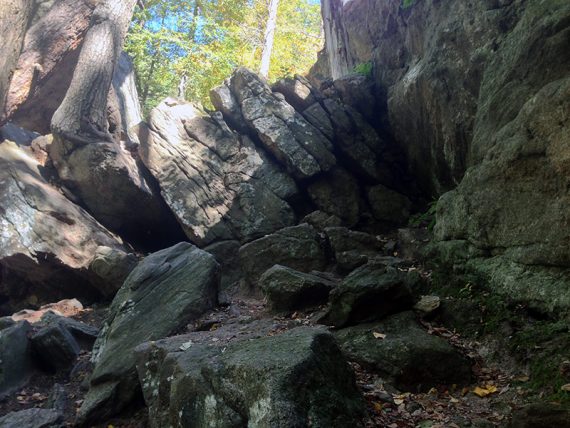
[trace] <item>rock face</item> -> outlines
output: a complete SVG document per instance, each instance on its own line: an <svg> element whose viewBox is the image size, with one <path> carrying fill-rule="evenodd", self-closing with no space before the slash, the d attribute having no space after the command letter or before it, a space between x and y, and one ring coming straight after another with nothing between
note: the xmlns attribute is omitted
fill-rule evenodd
<svg viewBox="0 0 570 428"><path fill-rule="evenodd" d="M502 274L513 261L525 270L539 267L562 269L569 268L568 237L568 216L568 120L570 116L568 104L570 53L567 48L570 7L566 1L536 2L526 0L441 3L435 0L416 1L404 7L400 1L347 2L340 0L328 0L323 3L329 67L335 80L350 73L354 66L370 62L378 105L377 122L387 124L394 140L404 151L411 171L415 172L420 192L437 196L457 187L454 191L443 196L438 206L436 238L443 241L463 240L476 251L502 257L495 260L498 270L490 272L487 279L500 283L509 277ZM537 287L532 299L547 301L546 305L552 307L546 288Z"/></svg>
<svg viewBox="0 0 570 428"><path fill-rule="evenodd" d="M323 171L328 171L336 162L335 156L331 153L332 144L324 135L309 123L289 104L281 97L276 96L264 80L254 73L244 68L239 68L233 74L231 80L231 90L240 105L243 116L246 122L257 134L260 140L271 153L286 166L287 170L296 178L301 179L310 178Z"/></svg>
<svg viewBox="0 0 570 428"><path fill-rule="evenodd" d="M129 276L117 294L111 306L108 318L95 346L93 359L96 364L90 381L90 388L78 416L83 421L101 420L115 414L131 402L139 390L135 367L134 348L143 342L168 336L216 305L219 282L219 266L213 256L187 243L182 243L175 246L155 253L145 258Z"/></svg>
<svg viewBox="0 0 570 428"><path fill-rule="evenodd" d="M76 297L89 301L112 296L120 286L124 277L114 275L108 276L103 272L96 273L90 266L99 247L111 248L120 257L127 257L125 248L119 239L109 232L82 209L72 203L47 182L42 173L42 167L25 150L10 142L2 142L0 146L0 220L1 227L0 240L0 263L2 267L2 277L0 283L0 293L4 302L0 312L11 313L24 307L26 299L32 305L56 301L68 297Z"/></svg>
<svg viewBox="0 0 570 428"><path fill-rule="evenodd" d="M241 136L231 131L220 116L210 117L193 105L181 103L169 98L151 113L149 136L142 141L141 153L143 161L159 182L162 194L189 238L198 245L206 245L215 241L236 239L242 242L250 241L295 223L295 215L288 201L295 197L298 192L295 182L246 136Z"/></svg>
<svg viewBox="0 0 570 428"><path fill-rule="evenodd" d="M362 414L362 403L354 382L354 378L331 335L322 329L301 327L276 336L232 343L226 347L203 344L193 345L183 352L180 348L180 341L168 340L141 346L137 351L137 366L149 412L151 427L171 425L185 427L205 426L218 427L254 426L261 427L342 427L357 423Z"/></svg>
<svg viewBox="0 0 570 428"><path fill-rule="evenodd" d="M466 384L471 380L471 362L461 354L442 338L430 335L422 328L418 324L412 312L403 312L378 323L365 324L340 330L335 335L342 349L350 360L355 361L376 371L397 388L406 391L426 391L437 385ZM373 333L385 335L384 339L375 337Z"/></svg>

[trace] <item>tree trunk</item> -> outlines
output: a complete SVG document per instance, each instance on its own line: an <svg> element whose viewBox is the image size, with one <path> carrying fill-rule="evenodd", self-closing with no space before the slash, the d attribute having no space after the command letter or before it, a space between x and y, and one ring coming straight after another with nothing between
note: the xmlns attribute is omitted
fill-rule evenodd
<svg viewBox="0 0 570 428"><path fill-rule="evenodd" d="M24 43L8 89L4 111L0 113L0 123L11 121L22 127L45 134L50 132L50 122L53 114L60 105L71 82L73 71L77 64L81 43L88 28L93 11L99 0L57 0L49 10L42 9L34 13L30 20L34 22L25 34ZM6 58L3 53L0 57L0 71L8 70L2 63ZM2 27L7 23L14 27L10 20L2 17L0 23ZM3 40L4 48L15 46L10 40ZM0 0L0 9L4 8L4 0ZM32 0L25 0L25 4L34 4ZM9 34L6 30L2 29L0 34ZM11 0L7 3L15 3L15 0Z"/></svg>
<svg viewBox="0 0 570 428"><path fill-rule="evenodd" d="M279 4L279 0L271 0L269 8L269 15L266 28L265 35L264 45L262 55L260 70L261 75L267 78L269 73L270 63L274 40L274 35L276 27L278 6Z"/></svg>
<svg viewBox="0 0 570 428"><path fill-rule="evenodd" d="M32 2L28 0L2 0L0 3L0 33L3 37L2 44L2 49L0 53L0 114L4 108L5 101L10 81L18 60L23 43L24 37L30 21L32 12Z"/></svg>
<svg viewBox="0 0 570 428"><path fill-rule="evenodd" d="M84 144L101 141L112 141L108 128L106 115L107 99L112 81L113 73L119 58L126 33L137 0L103 0L94 10L89 29L85 37L77 65L70 86L62 103L54 114L51 125L54 136L75 144Z"/></svg>

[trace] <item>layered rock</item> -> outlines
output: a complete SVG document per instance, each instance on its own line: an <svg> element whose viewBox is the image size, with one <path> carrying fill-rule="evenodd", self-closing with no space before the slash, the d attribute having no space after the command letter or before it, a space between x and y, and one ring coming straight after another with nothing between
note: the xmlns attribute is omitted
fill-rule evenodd
<svg viewBox="0 0 570 428"><path fill-rule="evenodd" d="M548 290L569 287L565 281L548 281L531 294L524 280L518 288L513 284L513 272L527 270L532 277L565 277L568 266L568 175L566 161L568 157L568 86L570 55L567 48L570 8L567 2L495 1L442 3L434 0L403 3L397 0L364 2L328 0L323 4L327 41L327 59L334 80L346 76L361 64L368 64L376 102L376 124L386 124L395 144L405 152L410 169L416 176L419 190L425 195L438 196L456 187L455 191L441 198L437 215L436 238L445 242L441 250L446 253L452 243L463 241L463 247L473 247L468 253L495 256L491 261L472 261L468 268L485 277L492 287L517 296L524 294L550 310L561 305Z"/></svg>
<svg viewBox="0 0 570 428"><path fill-rule="evenodd" d="M23 308L25 300L32 305L54 301L69 297L76 297L90 301L112 296L120 286L128 271L128 267L120 274L109 275L103 271L96 272L91 266L100 247L111 249L117 258L116 263L121 266L121 259L128 259L125 247L119 239L108 231L85 211L71 202L47 182L43 175L43 168L27 151L10 142L3 142L0 147L0 220L2 231L0 235L0 262L2 266L2 278L0 292L4 301L2 312L11 312Z"/></svg>
<svg viewBox="0 0 570 428"><path fill-rule="evenodd" d="M362 402L355 384L353 375L338 349L332 335L319 328L301 327L275 336L234 342L226 346L197 343L185 348L183 340L176 338L141 346L137 351L137 366L149 412L150 425L154 427L170 425L183 427L200 426L228 427L234 426L301 427L305 426L326 427L343 427L358 421L362 415Z"/></svg>
<svg viewBox="0 0 570 428"><path fill-rule="evenodd" d="M80 420L89 422L104 419L115 414L126 407L136 396L139 389L135 366L134 348L143 342L165 337L184 327L188 323L216 305L219 282L219 266L213 256L187 243L181 243L175 246L155 253L145 258L129 276L113 300L106 323L95 345L93 358L95 366L90 382L90 389L79 412Z"/></svg>
<svg viewBox="0 0 570 428"><path fill-rule="evenodd" d="M228 240L250 241L295 223L295 215L288 201L294 198L298 192L295 182L274 162L246 136L242 136L231 131L220 116L209 116L192 105L168 99L151 112L148 138L142 140L141 153L143 161L159 182L162 195L190 239L198 245L206 245L215 241Z"/></svg>

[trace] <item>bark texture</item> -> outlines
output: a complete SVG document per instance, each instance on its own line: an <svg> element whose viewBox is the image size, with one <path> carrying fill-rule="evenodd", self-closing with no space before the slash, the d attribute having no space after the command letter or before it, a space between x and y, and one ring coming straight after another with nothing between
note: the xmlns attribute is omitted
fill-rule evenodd
<svg viewBox="0 0 570 428"><path fill-rule="evenodd" d="M50 132L50 122L53 114L60 104L71 81L72 73L77 63L80 45L89 26L92 13L99 0L56 0L48 9L45 2L39 5L37 10L31 12L30 19L33 23L26 33L22 48L18 47L15 68L7 93L4 111L0 115L0 125L9 120L21 126L44 134ZM0 61L0 70L9 70L1 63L5 59L3 55ZM17 45L6 40L2 45L11 47ZM2 17L0 25L5 25L7 21ZM32 0L19 3L33 4ZM9 34L4 29L1 34ZM10 0L8 4L17 2ZM0 7L4 9L4 1Z"/></svg>
<svg viewBox="0 0 570 428"><path fill-rule="evenodd" d="M55 113L52 119L52 132L57 136L76 144L82 144L99 141L111 141L112 139L108 131L106 112L108 94L110 89L114 70L117 64L128 25L131 19L136 0L124 0L120 1L104 0L98 4L93 13L88 31L85 37L77 65L69 88L62 103Z"/></svg>
<svg viewBox="0 0 570 428"><path fill-rule="evenodd" d="M0 53L0 106L3 106L11 77L19 56L26 30L28 26L32 10L32 3L28 0L3 0L0 4L0 34L2 34L2 50Z"/></svg>
<svg viewBox="0 0 570 428"><path fill-rule="evenodd" d="M271 0L269 6L269 15L266 27L265 36L260 69L260 74L267 78L269 71L271 56L273 48L275 29L276 29L277 15L279 3L279 0Z"/></svg>

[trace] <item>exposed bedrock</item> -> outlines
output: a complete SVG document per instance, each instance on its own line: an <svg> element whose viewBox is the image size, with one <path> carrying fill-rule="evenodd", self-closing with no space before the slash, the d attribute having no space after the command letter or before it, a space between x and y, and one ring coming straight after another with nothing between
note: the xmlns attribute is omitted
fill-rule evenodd
<svg viewBox="0 0 570 428"><path fill-rule="evenodd" d="M449 259L451 248L464 247L457 254L457 264L481 275L495 289L512 296L523 296L549 310L561 310L567 297L570 238L568 163L570 134L569 124L570 32L570 4L562 0L543 2L519 0L441 2L432 0L410 2L369 0L356 1L328 0L323 5L327 55L321 55L334 79L343 80L358 66L369 63L376 101L376 124L382 124L405 154L410 171L414 173L418 187L427 198L442 196L437 211L436 239L441 241L439 256ZM543 278L533 292L529 281L523 280L525 271L534 278ZM465 254L484 256L477 258L465 263ZM322 63L314 70L321 73L327 69Z"/></svg>

